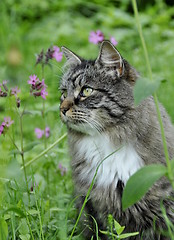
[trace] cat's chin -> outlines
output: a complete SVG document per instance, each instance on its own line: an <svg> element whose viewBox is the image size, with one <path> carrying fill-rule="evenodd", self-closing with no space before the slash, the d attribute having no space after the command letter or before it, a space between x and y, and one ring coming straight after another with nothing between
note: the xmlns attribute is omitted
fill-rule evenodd
<svg viewBox="0 0 174 240"><path fill-rule="evenodd" d="M95 128L92 128L89 124L85 123L81 123L77 124L67 123L68 128L74 131L82 133L86 135L96 136L94 135L99 134L99 130L98 132Z"/></svg>

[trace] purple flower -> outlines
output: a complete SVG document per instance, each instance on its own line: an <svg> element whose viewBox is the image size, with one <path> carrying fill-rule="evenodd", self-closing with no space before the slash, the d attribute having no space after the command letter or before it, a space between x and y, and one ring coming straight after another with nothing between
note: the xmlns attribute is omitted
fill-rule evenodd
<svg viewBox="0 0 174 240"><path fill-rule="evenodd" d="M112 35L110 38L111 43L116 46L118 43L114 37Z"/></svg>
<svg viewBox="0 0 174 240"><path fill-rule="evenodd" d="M47 139L50 135L50 129L51 128L47 127L45 129L45 135Z"/></svg>
<svg viewBox="0 0 174 240"><path fill-rule="evenodd" d="M35 182L31 185L30 190L32 192L35 190L36 186L37 186Z"/></svg>
<svg viewBox="0 0 174 240"><path fill-rule="evenodd" d="M5 134L5 130L6 130L14 123L13 119L12 121L10 117L4 117L4 122L2 122L2 124L0 126L0 135Z"/></svg>
<svg viewBox="0 0 174 240"><path fill-rule="evenodd" d="M12 88L11 89L11 93L10 91L11 95L13 95L17 97L17 94L21 91L18 87L17 85L16 87Z"/></svg>
<svg viewBox="0 0 174 240"><path fill-rule="evenodd" d="M53 51L52 57L56 59L57 62L60 62L62 60L63 54L64 53L60 52L60 48L56 46L53 46L54 53Z"/></svg>
<svg viewBox="0 0 174 240"><path fill-rule="evenodd" d="M3 85L6 85L8 81L6 80L4 80L3 83Z"/></svg>
<svg viewBox="0 0 174 240"><path fill-rule="evenodd" d="M42 138L45 134L45 136L47 139L50 135L50 128L48 127L46 127L45 130L43 130L39 128L35 128L35 133L37 138L39 139Z"/></svg>
<svg viewBox="0 0 174 240"><path fill-rule="evenodd" d="M31 75L29 76L30 80L28 80L28 84L30 84L34 86L35 86L36 82L40 80L36 77L38 76L34 74L35 75Z"/></svg>
<svg viewBox="0 0 174 240"><path fill-rule="evenodd" d="M36 136L38 139L42 138L43 134L44 136L44 131L39 128L35 128L35 132Z"/></svg>
<svg viewBox="0 0 174 240"><path fill-rule="evenodd" d="M41 89L41 97L44 99L46 99L46 97L48 94L48 92L47 92L45 87Z"/></svg>
<svg viewBox="0 0 174 240"><path fill-rule="evenodd" d="M11 125L14 123L13 119L12 121L10 117L4 117L4 122L1 124L5 124L5 125L8 129L10 126Z"/></svg>
<svg viewBox="0 0 174 240"><path fill-rule="evenodd" d="M90 42L96 44L97 44L103 41L104 39L104 34L99 30L98 29L95 33L94 31L90 32L89 41Z"/></svg>
<svg viewBox="0 0 174 240"><path fill-rule="evenodd" d="M42 50L39 55L38 53L36 56L36 65L43 62L44 55L44 51L42 48Z"/></svg>
<svg viewBox="0 0 174 240"><path fill-rule="evenodd" d="M4 127L3 125L0 125L0 135L4 134L3 133Z"/></svg>
<svg viewBox="0 0 174 240"><path fill-rule="evenodd" d="M6 93L8 93L8 89L6 85L7 81L5 80L4 79L3 84L0 83L0 93L0 97L7 97L8 94ZM2 87L3 85L3 88L6 90L4 91L1 87Z"/></svg>
<svg viewBox="0 0 174 240"><path fill-rule="evenodd" d="M16 98L16 104L17 108L20 108L21 100L18 98Z"/></svg>
<svg viewBox="0 0 174 240"><path fill-rule="evenodd" d="M38 77L37 79L37 75L33 74L35 75L31 75L30 78L29 76L30 80L28 80L28 84L30 84L31 85L30 92L33 96L37 97L41 96L44 99L46 99L46 97L48 94L48 92L46 90L47 87L44 81L44 78L41 82L39 79Z"/></svg>
<svg viewBox="0 0 174 240"><path fill-rule="evenodd" d="M59 163L58 168L61 174L61 176L65 175L67 171L67 170L64 166L63 167L61 163Z"/></svg>

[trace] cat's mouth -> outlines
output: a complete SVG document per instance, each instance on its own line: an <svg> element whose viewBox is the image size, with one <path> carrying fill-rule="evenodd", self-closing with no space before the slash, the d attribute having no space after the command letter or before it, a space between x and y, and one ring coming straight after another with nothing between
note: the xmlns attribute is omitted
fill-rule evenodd
<svg viewBox="0 0 174 240"><path fill-rule="evenodd" d="M91 117L87 115L86 116L81 113L72 114L72 112L70 113L66 112L66 114L63 114L62 112L60 113L61 119L67 126L67 127L76 131L91 135L93 135L97 133L101 133L102 131L103 130L101 125L96 120Z"/></svg>

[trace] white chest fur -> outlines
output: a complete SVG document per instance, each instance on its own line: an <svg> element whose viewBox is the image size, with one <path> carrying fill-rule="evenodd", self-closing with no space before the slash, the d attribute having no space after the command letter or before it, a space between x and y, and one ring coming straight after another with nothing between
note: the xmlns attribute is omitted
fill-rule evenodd
<svg viewBox="0 0 174 240"><path fill-rule="evenodd" d="M117 185L118 180L120 180L125 184L131 175L133 174L140 168L144 165L142 160L137 153L131 144L129 144L119 147L114 146L114 144L110 142L109 138L105 135L98 135L94 137L91 136L87 136L77 143L77 146L79 157L82 157L86 159L86 165L81 172L81 176L80 177L86 181L86 180L91 183L93 177L96 171L97 166L100 164L103 159L105 159L99 167L96 179L96 184L99 186L108 186L113 183Z"/></svg>

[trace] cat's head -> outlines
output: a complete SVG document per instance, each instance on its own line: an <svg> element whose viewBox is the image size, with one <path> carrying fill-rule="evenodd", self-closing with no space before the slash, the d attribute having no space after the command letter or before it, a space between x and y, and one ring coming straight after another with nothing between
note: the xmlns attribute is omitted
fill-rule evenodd
<svg viewBox="0 0 174 240"><path fill-rule="evenodd" d="M67 60L65 73L63 75L60 87L61 92L62 92L60 108L61 119L66 123L69 128L88 134L92 134L98 132L102 132L115 125L125 122L127 114L132 108L134 103L132 89L137 77L137 73L134 68L132 68L126 60L124 60L116 48L108 41L103 41L100 47L99 54L96 60L84 60L65 47L61 48Z"/></svg>

